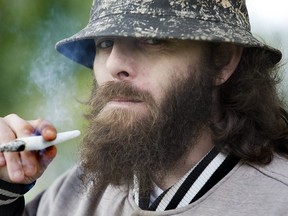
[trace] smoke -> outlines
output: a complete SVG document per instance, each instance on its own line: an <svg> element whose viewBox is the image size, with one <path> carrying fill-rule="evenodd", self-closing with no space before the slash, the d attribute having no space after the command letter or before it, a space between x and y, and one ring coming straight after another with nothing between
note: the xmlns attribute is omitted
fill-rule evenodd
<svg viewBox="0 0 288 216"><path fill-rule="evenodd" d="M37 50L35 54L35 58L31 64L30 73L28 77L31 90L32 88L38 92L43 99L40 104L33 108L33 118L38 118L40 117L50 121L60 130L67 130L67 128L73 128L75 124L72 112L73 109L77 109L78 104L75 99L77 88L75 77L75 64L66 59L55 50L55 43L61 39L79 30L80 26L79 21L67 17L60 12L52 10L48 18L45 22L38 23L37 34L38 40L34 42L37 44Z"/></svg>

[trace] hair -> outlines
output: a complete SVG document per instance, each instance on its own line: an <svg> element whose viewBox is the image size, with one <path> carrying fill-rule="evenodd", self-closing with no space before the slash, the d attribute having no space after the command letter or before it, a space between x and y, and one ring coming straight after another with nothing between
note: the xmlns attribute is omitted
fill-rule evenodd
<svg viewBox="0 0 288 216"><path fill-rule="evenodd" d="M288 157L288 137L287 114L283 108L283 104L277 93L277 85L281 80L278 71L280 65L276 65L268 52L262 49L256 48L244 48L240 62L232 76L225 83L218 87L218 92L220 112L220 116L210 125L214 134L214 140L220 151L232 154L246 161L261 164L266 164L270 163L275 153ZM227 54L220 52L219 45L214 44L212 50L213 62L216 69L223 67L227 62Z"/></svg>

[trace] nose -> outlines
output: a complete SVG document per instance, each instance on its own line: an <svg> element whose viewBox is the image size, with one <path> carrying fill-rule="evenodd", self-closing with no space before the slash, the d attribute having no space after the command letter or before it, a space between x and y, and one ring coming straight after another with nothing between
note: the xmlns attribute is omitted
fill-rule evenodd
<svg viewBox="0 0 288 216"><path fill-rule="evenodd" d="M133 48L133 44L129 42L125 41L114 41L114 44L110 53L106 61L106 66L107 72L111 75L114 80L125 81L131 80L131 79L135 78L136 72L135 58L136 58L135 54L135 50Z"/></svg>

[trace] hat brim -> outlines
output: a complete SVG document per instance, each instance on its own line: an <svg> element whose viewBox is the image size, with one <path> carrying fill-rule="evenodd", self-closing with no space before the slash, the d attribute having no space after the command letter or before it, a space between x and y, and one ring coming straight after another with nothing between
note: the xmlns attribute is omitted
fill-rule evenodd
<svg viewBox="0 0 288 216"><path fill-rule="evenodd" d="M104 17L90 22L86 27L76 34L66 39L62 40L56 44L56 50L76 62L93 69L93 63L95 56L95 48L94 39L98 37L108 36L117 37L153 38L166 39L187 39L200 41L221 42L234 43L246 47L254 47L263 49L270 53L271 59L275 64L281 60L282 56L281 52L259 41L247 30L221 22L214 21L216 22L195 19L185 17L185 18L169 16L155 16L144 14L123 14L115 15L116 14Z"/></svg>

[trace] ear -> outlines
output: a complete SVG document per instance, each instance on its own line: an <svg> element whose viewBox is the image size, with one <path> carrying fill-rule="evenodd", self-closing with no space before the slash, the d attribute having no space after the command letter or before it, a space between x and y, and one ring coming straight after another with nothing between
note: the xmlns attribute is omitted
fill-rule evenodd
<svg viewBox="0 0 288 216"><path fill-rule="evenodd" d="M244 48L233 44L221 44L219 48L219 52L224 52L228 54L227 58L228 58L226 63L220 70L215 80L215 85L218 86L226 82L234 72L236 69L240 61L242 55L243 49Z"/></svg>

